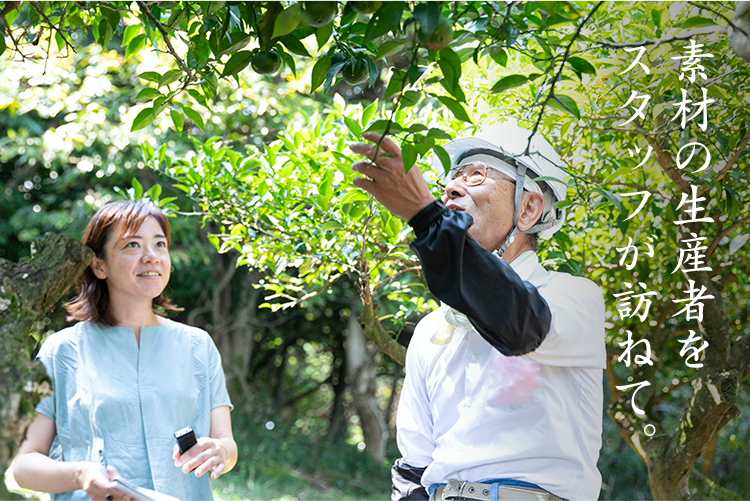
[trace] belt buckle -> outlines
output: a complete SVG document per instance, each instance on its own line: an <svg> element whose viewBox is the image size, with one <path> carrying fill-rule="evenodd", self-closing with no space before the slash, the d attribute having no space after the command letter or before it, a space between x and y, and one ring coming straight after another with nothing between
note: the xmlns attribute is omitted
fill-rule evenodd
<svg viewBox="0 0 750 501"><path fill-rule="evenodd" d="M461 500L468 500L485 501L490 499L490 490L491 486L486 484L479 484L466 481L449 481L447 485L443 487L441 498L442 501ZM479 487L481 487L482 491L478 491Z"/></svg>

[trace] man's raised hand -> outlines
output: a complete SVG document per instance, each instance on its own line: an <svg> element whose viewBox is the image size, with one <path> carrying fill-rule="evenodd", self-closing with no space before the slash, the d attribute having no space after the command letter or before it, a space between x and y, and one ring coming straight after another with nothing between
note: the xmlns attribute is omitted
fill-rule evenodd
<svg viewBox="0 0 750 501"><path fill-rule="evenodd" d="M408 221L412 218L423 208L432 203L435 199L421 173L419 167L413 166L406 174L400 148L390 137L384 137L375 133L362 133L362 138L374 144L356 143L349 146L350 150L369 158L369 161L358 161L352 164L352 170L362 174L367 177L356 177L352 183L357 187L363 189L371 194L387 209L393 214Z"/></svg>

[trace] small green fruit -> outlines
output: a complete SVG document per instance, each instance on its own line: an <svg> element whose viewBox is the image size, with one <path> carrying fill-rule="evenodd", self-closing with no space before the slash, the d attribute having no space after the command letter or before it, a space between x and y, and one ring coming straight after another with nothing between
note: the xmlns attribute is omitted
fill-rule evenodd
<svg viewBox="0 0 750 501"><path fill-rule="evenodd" d="M352 7L353 10L359 14L371 14L377 11L382 5L383 1L351 1L347 4Z"/></svg>
<svg viewBox="0 0 750 501"><path fill-rule="evenodd" d="M267 51L259 51L255 54L253 56L251 60L251 65L254 71L263 75L268 75L275 74L280 69L281 63L281 58L277 52L272 49Z"/></svg>
<svg viewBox="0 0 750 501"><path fill-rule="evenodd" d="M449 45L453 38L453 31L451 23L446 17L440 17L435 30L428 36L424 35L420 29L418 33L418 39L420 43L430 51L438 51L444 49Z"/></svg>
<svg viewBox="0 0 750 501"><path fill-rule="evenodd" d="M302 8L307 16L309 26L316 27L321 27L327 25L334 19L338 12L338 3L330 1L307 1L302 3Z"/></svg>
<svg viewBox="0 0 750 501"><path fill-rule="evenodd" d="M342 68L342 75L345 82L352 86L361 84L365 82L369 79L369 69L366 61L362 59L355 59L354 64L350 62L346 63Z"/></svg>

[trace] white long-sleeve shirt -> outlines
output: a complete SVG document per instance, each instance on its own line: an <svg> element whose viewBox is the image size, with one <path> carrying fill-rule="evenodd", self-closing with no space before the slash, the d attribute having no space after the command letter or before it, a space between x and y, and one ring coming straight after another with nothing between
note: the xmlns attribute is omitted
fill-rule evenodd
<svg viewBox="0 0 750 501"><path fill-rule="evenodd" d="M602 370L606 363L604 336L604 304L601 290L588 279L544 270L534 255L532 259L518 257L511 265L520 278L534 286L548 305L552 315L550 331L535 350L523 356L504 356L473 329L458 328L449 344L439 345L430 340L446 324L441 311L432 312L419 323L407 351L405 380L400 399L397 418L398 444L405 463L417 467L427 467L421 479L424 486L455 480L478 481L505 478L531 482L565 499L597 499L601 485L601 476L596 467L601 441L603 406Z"/></svg>

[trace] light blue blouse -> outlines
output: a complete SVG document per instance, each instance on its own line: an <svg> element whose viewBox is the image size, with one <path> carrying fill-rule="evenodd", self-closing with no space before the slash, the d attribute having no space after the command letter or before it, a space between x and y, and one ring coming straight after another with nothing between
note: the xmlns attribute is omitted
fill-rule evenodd
<svg viewBox="0 0 750 501"><path fill-rule="evenodd" d="M68 461L98 461L99 449L103 445L103 452L108 464L116 467L123 477L140 486L166 493L184 500L213 499L208 473L197 479L194 473L183 474L172 458L175 431L191 425L199 438L210 434L210 410L223 405L232 406L227 391L219 352L210 336L202 330L166 319L164 326L141 327L140 348L130 327L108 327L90 322L82 322L54 334L45 341L38 355L53 382L54 394L38 403L37 411L55 420L57 433L50 455L54 459ZM52 499L89 499L84 490L52 495Z"/></svg>

